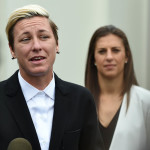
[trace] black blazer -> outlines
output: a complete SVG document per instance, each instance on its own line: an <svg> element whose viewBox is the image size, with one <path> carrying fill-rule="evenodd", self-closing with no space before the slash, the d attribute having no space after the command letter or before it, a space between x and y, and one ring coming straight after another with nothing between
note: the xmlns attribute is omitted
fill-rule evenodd
<svg viewBox="0 0 150 150"><path fill-rule="evenodd" d="M56 88L55 91L55 96L54 113L52 129L50 145L49 150L103 150L103 145L102 140L99 131L97 123L97 119L95 107L93 99L91 95L87 89L77 85L63 81L55 75ZM10 141L18 137L22 137L26 139L31 143L33 150L41 150L37 135L25 100L18 80L18 71L7 80L0 82L0 150L6 150Z"/></svg>

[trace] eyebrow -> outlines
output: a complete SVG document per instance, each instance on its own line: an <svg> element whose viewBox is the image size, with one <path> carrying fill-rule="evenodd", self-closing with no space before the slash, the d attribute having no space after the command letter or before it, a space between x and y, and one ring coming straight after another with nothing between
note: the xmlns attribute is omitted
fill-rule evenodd
<svg viewBox="0 0 150 150"><path fill-rule="evenodd" d="M44 29L37 31L41 33L44 32L49 32L46 30L42 30ZM27 32L23 32L22 35L25 34L30 34L30 32L26 31Z"/></svg>
<svg viewBox="0 0 150 150"><path fill-rule="evenodd" d="M27 35L31 33L27 31L25 32L24 32L19 36ZM40 30L37 32L40 33L49 32L46 30L42 30L44 29Z"/></svg>
<svg viewBox="0 0 150 150"><path fill-rule="evenodd" d="M104 49L108 49L104 47L99 47L97 49L99 50ZM121 49L121 47L117 46L115 46L110 48L113 48L111 49L116 48Z"/></svg>
<svg viewBox="0 0 150 150"><path fill-rule="evenodd" d="M28 30L27 32L24 32L18 35L18 38L20 38L25 35L29 35L29 34Z"/></svg>
<svg viewBox="0 0 150 150"><path fill-rule="evenodd" d="M24 32L20 35L24 35L29 34L29 32Z"/></svg>
<svg viewBox="0 0 150 150"><path fill-rule="evenodd" d="M43 29L41 30L37 31L41 33L44 32L48 32L48 31Z"/></svg>
<svg viewBox="0 0 150 150"><path fill-rule="evenodd" d="M115 46L111 48L120 48L118 49L122 48L118 46Z"/></svg>

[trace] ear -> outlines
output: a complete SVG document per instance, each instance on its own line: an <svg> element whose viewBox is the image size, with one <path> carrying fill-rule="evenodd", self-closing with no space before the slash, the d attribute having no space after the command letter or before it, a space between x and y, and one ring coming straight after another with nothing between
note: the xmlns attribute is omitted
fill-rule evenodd
<svg viewBox="0 0 150 150"><path fill-rule="evenodd" d="M128 57L125 58L125 63L129 62L128 61Z"/></svg>
<svg viewBox="0 0 150 150"><path fill-rule="evenodd" d="M13 58L17 58L16 57L15 51L10 44L9 45L10 51Z"/></svg>
<svg viewBox="0 0 150 150"><path fill-rule="evenodd" d="M56 53L60 54L58 53L60 53L59 50L59 44L56 45L56 51L55 49Z"/></svg>
<svg viewBox="0 0 150 150"><path fill-rule="evenodd" d="M125 61L126 64L128 61L129 52L126 52Z"/></svg>

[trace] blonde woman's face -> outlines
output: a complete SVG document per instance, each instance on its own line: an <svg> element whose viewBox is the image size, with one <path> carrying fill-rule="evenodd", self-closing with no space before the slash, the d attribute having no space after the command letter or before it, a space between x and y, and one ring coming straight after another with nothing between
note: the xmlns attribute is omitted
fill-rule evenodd
<svg viewBox="0 0 150 150"><path fill-rule="evenodd" d="M114 78L121 77L123 78L125 62L126 64L128 60L125 53L125 49L122 40L118 36L111 34L108 35L100 38L99 38L97 42L96 43L95 51L94 55L95 59L95 64L97 68L98 72L98 76L102 78Z"/></svg>
<svg viewBox="0 0 150 150"><path fill-rule="evenodd" d="M23 76L29 78L27 77L34 76L41 76L46 75L48 76L52 73L54 60L55 60L56 52L58 52L58 46L55 39L51 28L48 19L44 17L34 17L32 18L24 19L20 21L15 25L14 30L14 50L10 45L10 49L13 57L17 58L19 66L20 71L22 75Z"/></svg>

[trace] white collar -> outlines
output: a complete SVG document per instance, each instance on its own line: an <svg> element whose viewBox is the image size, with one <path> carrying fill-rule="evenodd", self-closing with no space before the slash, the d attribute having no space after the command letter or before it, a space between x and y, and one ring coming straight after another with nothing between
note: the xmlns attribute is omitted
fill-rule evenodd
<svg viewBox="0 0 150 150"><path fill-rule="evenodd" d="M32 98L39 92L41 91L39 90L33 86L23 79L20 73L20 70L18 73L18 77L20 85L26 101L28 101ZM42 91L46 93L50 98L54 100L55 98L55 81L54 74L53 72L53 77L51 81L45 89L43 90Z"/></svg>

